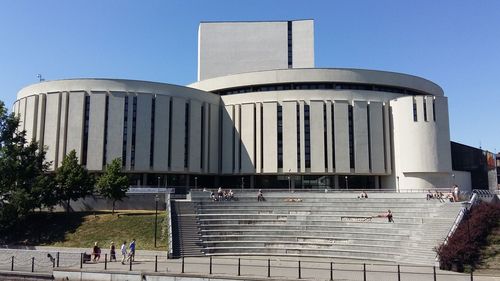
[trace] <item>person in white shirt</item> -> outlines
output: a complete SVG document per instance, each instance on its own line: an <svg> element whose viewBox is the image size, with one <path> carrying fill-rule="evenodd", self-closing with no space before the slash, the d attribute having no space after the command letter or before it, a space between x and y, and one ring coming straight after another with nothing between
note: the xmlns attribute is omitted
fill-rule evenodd
<svg viewBox="0 0 500 281"><path fill-rule="evenodd" d="M125 240L121 246L122 262L121 260L122 265L123 263L124 265L127 258L127 247L126 242Z"/></svg>
<svg viewBox="0 0 500 281"><path fill-rule="evenodd" d="M460 201L460 197L459 199L460 193L458 185L454 185L453 196L454 201L456 202Z"/></svg>

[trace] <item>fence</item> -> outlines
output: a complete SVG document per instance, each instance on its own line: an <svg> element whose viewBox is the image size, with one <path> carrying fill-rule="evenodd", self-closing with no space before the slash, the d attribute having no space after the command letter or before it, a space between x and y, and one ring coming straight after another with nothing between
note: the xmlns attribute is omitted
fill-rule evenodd
<svg viewBox="0 0 500 281"><path fill-rule="evenodd" d="M258 279L274 278L292 280L306 279L325 280L348 280L361 281L374 280L397 281L446 281L450 280L463 281L472 281L478 278L473 272L465 274L443 271L431 266L401 265L378 263L355 263L341 262L324 259L277 257L254 257L250 256L232 257L187 257L175 260L167 259L166 255L137 255L134 261L128 259L124 265L117 256L118 261L109 262L109 254L104 254L98 262L86 261L83 253L56 253L50 257L27 257L21 258L0 256L0 270L7 271L40 272L50 272L55 268L64 268L79 269L83 271L137 272L174 274L179 275L189 275L212 276L222 278L228 278L237 276Z"/></svg>

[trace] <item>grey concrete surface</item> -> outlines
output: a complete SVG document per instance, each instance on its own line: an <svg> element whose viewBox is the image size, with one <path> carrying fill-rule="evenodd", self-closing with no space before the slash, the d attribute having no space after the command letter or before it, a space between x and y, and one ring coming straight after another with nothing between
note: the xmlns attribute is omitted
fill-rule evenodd
<svg viewBox="0 0 500 281"><path fill-rule="evenodd" d="M138 276L147 276L146 280L212 280L216 279L225 280L299 280L299 272L298 265L300 259L301 271L301 279L308 280L330 280L330 266L332 261L333 271L333 280L340 280L359 281L364 280L363 269L363 264L322 258L265 257L244 256L240 257L230 256L212 258L212 274L210 274L210 258L206 257L196 258L184 258L184 275L182 271L182 259L166 260L166 252L154 251L137 251L136 259L132 264L132 271L129 263L124 265L119 262L104 262L104 255L98 263L85 263L80 270L80 253L90 249L69 248L35 247L32 249L0 249L0 271L10 271L11 257L15 257L15 271L26 272L31 272L31 258L35 257L34 272L57 273L58 279L62 276L92 276L100 276L99 280L117 280L119 274L121 280L133 280ZM366 280L375 281L398 281L397 265L393 264L373 263L366 263ZM400 281L434 281L433 267L423 266L400 265ZM436 281L471 281L470 275L440 270L436 268ZM500 276L477 275L473 276L475 281L500 281ZM52 268L52 264L47 257L47 252L55 257L58 251L60 255L59 268ZM158 256L157 272L155 274L155 256ZM238 260L240 264L240 275L238 278ZM170 276L169 279L162 279L161 276ZM268 270L268 258L271 265Z"/></svg>

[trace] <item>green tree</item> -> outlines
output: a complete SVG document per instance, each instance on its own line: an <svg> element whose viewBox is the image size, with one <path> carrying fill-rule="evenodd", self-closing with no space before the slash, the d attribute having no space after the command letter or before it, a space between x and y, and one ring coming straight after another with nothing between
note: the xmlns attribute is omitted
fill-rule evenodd
<svg viewBox="0 0 500 281"><path fill-rule="evenodd" d="M67 212L70 212L70 202L71 200L75 201L80 198L83 198L88 195L91 195L93 191L93 182L92 178L88 173L86 169L78 163L78 159L75 150L72 150L64 157L61 166L56 171L55 180L56 184L55 188L57 201L65 205Z"/></svg>
<svg viewBox="0 0 500 281"><path fill-rule="evenodd" d="M108 199L112 200L112 214L114 214L116 201L121 201L125 197L127 192L129 188L129 180L127 176L122 174L122 162L120 158L115 158L111 163L107 165L103 174L99 178L96 185L98 192L104 197Z"/></svg>
<svg viewBox="0 0 500 281"><path fill-rule="evenodd" d="M20 120L13 113L8 114L3 102L0 101L0 215L0 230L7 231L13 226L19 223L24 217L37 208L50 207L54 205L52 189L53 183L52 178L47 174L50 164L45 161L45 151L39 147L38 143L34 141L29 143L26 139L26 132L19 130Z"/></svg>

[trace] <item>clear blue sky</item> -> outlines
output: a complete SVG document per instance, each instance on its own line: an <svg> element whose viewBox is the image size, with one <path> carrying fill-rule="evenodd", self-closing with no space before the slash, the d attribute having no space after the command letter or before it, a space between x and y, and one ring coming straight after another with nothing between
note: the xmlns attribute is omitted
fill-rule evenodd
<svg viewBox="0 0 500 281"><path fill-rule="evenodd" d="M148 80L184 85L196 80L197 58L197 30L200 21L224 20L270 20L315 19L316 65L320 67L339 67L362 68L402 72L426 78L440 84L449 100L451 140L476 147L480 146L493 152L500 151L500 1L492 0L477 1L441 0L409 1L393 0L362 1L354 0L337 1L251 0L205 1L181 0L135 1L87 0L83 1L53 0L47 1L0 0L0 98L10 108L19 89L37 81L36 74L41 73L46 80L86 77L101 77Z"/></svg>

